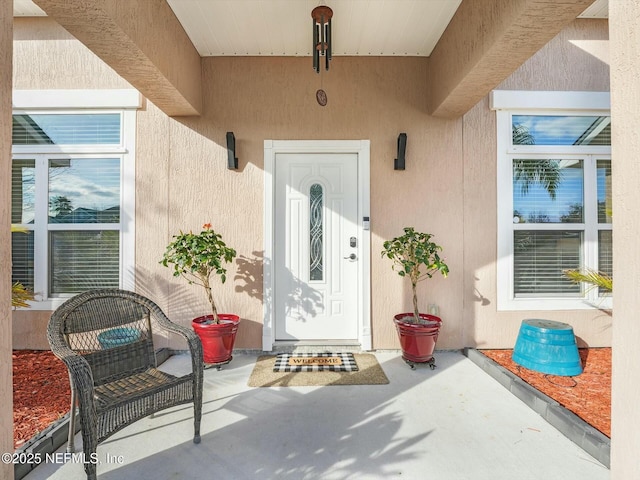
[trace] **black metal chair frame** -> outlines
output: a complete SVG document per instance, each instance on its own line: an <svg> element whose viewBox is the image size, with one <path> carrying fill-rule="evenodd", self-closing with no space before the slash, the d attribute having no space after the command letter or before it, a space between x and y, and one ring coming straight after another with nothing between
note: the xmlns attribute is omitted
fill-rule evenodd
<svg viewBox="0 0 640 480"><path fill-rule="evenodd" d="M82 293L68 300L53 313L48 325L47 336L53 353L65 363L69 372L72 393L70 417L68 451L74 452L75 410L78 404L85 462L84 467L89 480L97 479L97 445L123 428L158 411L177 405L194 402L194 443L200 443L200 426L202 413L203 355L201 342L194 332L169 320L159 307L149 299L132 292L118 289L99 289ZM182 376L172 375L157 369L152 327L182 335L188 343L192 361L192 372Z"/></svg>

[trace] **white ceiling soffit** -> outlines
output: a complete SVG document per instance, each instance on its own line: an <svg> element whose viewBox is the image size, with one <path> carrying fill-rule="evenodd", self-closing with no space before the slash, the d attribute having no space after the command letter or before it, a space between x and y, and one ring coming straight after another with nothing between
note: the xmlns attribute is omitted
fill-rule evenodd
<svg viewBox="0 0 640 480"><path fill-rule="evenodd" d="M14 17L23 16L46 16L45 12L36 5L30 0L13 0L13 7L14 5L13 13Z"/></svg>
<svg viewBox="0 0 640 480"><path fill-rule="evenodd" d="M609 0L596 0L593 4L584 11L578 18L608 18L608 8Z"/></svg>
<svg viewBox="0 0 640 480"><path fill-rule="evenodd" d="M323 2L316 0L167 0L188 35L201 56L311 56L311 10L322 3L331 7L334 13L332 22L333 55L362 56L429 56L460 4L462 0L327 0ZM14 0L14 16L41 16L46 14L30 0ZM608 18L608 0L597 0L582 14L581 18Z"/></svg>
<svg viewBox="0 0 640 480"><path fill-rule="evenodd" d="M312 26L311 11L321 3L316 0L168 0L169 4L182 24L201 56L312 56ZM429 56L462 0L328 0L325 4L333 9L332 27L333 55L414 56Z"/></svg>

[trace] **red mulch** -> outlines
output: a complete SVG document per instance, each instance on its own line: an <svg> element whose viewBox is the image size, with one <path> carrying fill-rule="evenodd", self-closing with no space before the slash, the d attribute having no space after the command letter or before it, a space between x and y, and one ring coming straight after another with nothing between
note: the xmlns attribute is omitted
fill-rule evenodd
<svg viewBox="0 0 640 480"><path fill-rule="evenodd" d="M610 438L611 386L611 348L596 348L594 349L579 349L584 371L581 375L574 377L563 377L543 374L519 366L511 360L512 350L482 350L481 352L512 372L537 389L554 399ZM67 370L63 363L48 351L14 350L13 356L14 414L14 444L17 448L64 415L69 411L70 391Z"/></svg>
<svg viewBox="0 0 640 480"><path fill-rule="evenodd" d="M13 350L13 387L14 447L17 448L67 413L70 407L70 388L67 370L63 362L57 358L49 351Z"/></svg>
<svg viewBox="0 0 640 480"><path fill-rule="evenodd" d="M610 438L611 434L611 348L605 348L579 349L584 373L574 377L557 376L545 374L522 367L511 360L512 350L481 350L482 353L521 378L535 388L553 399Z"/></svg>

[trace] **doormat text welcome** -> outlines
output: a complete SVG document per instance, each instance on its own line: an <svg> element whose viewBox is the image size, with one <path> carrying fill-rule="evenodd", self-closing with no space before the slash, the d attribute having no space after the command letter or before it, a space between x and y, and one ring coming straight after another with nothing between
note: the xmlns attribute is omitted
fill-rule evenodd
<svg viewBox="0 0 640 480"><path fill-rule="evenodd" d="M277 355L273 370L275 372L308 372L331 371L345 372L358 371L358 366L352 353L283 353Z"/></svg>

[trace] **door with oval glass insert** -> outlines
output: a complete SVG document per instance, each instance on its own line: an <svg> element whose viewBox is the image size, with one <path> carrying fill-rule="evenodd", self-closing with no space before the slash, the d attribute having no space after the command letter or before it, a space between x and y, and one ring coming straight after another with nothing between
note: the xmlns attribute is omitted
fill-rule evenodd
<svg viewBox="0 0 640 480"><path fill-rule="evenodd" d="M358 158L356 154L287 154L277 154L275 164L275 237L274 262L275 339L293 341L318 341L327 340L356 341L358 337L358 277L359 245L357 222L358 194L357 182Z"/></svg>

